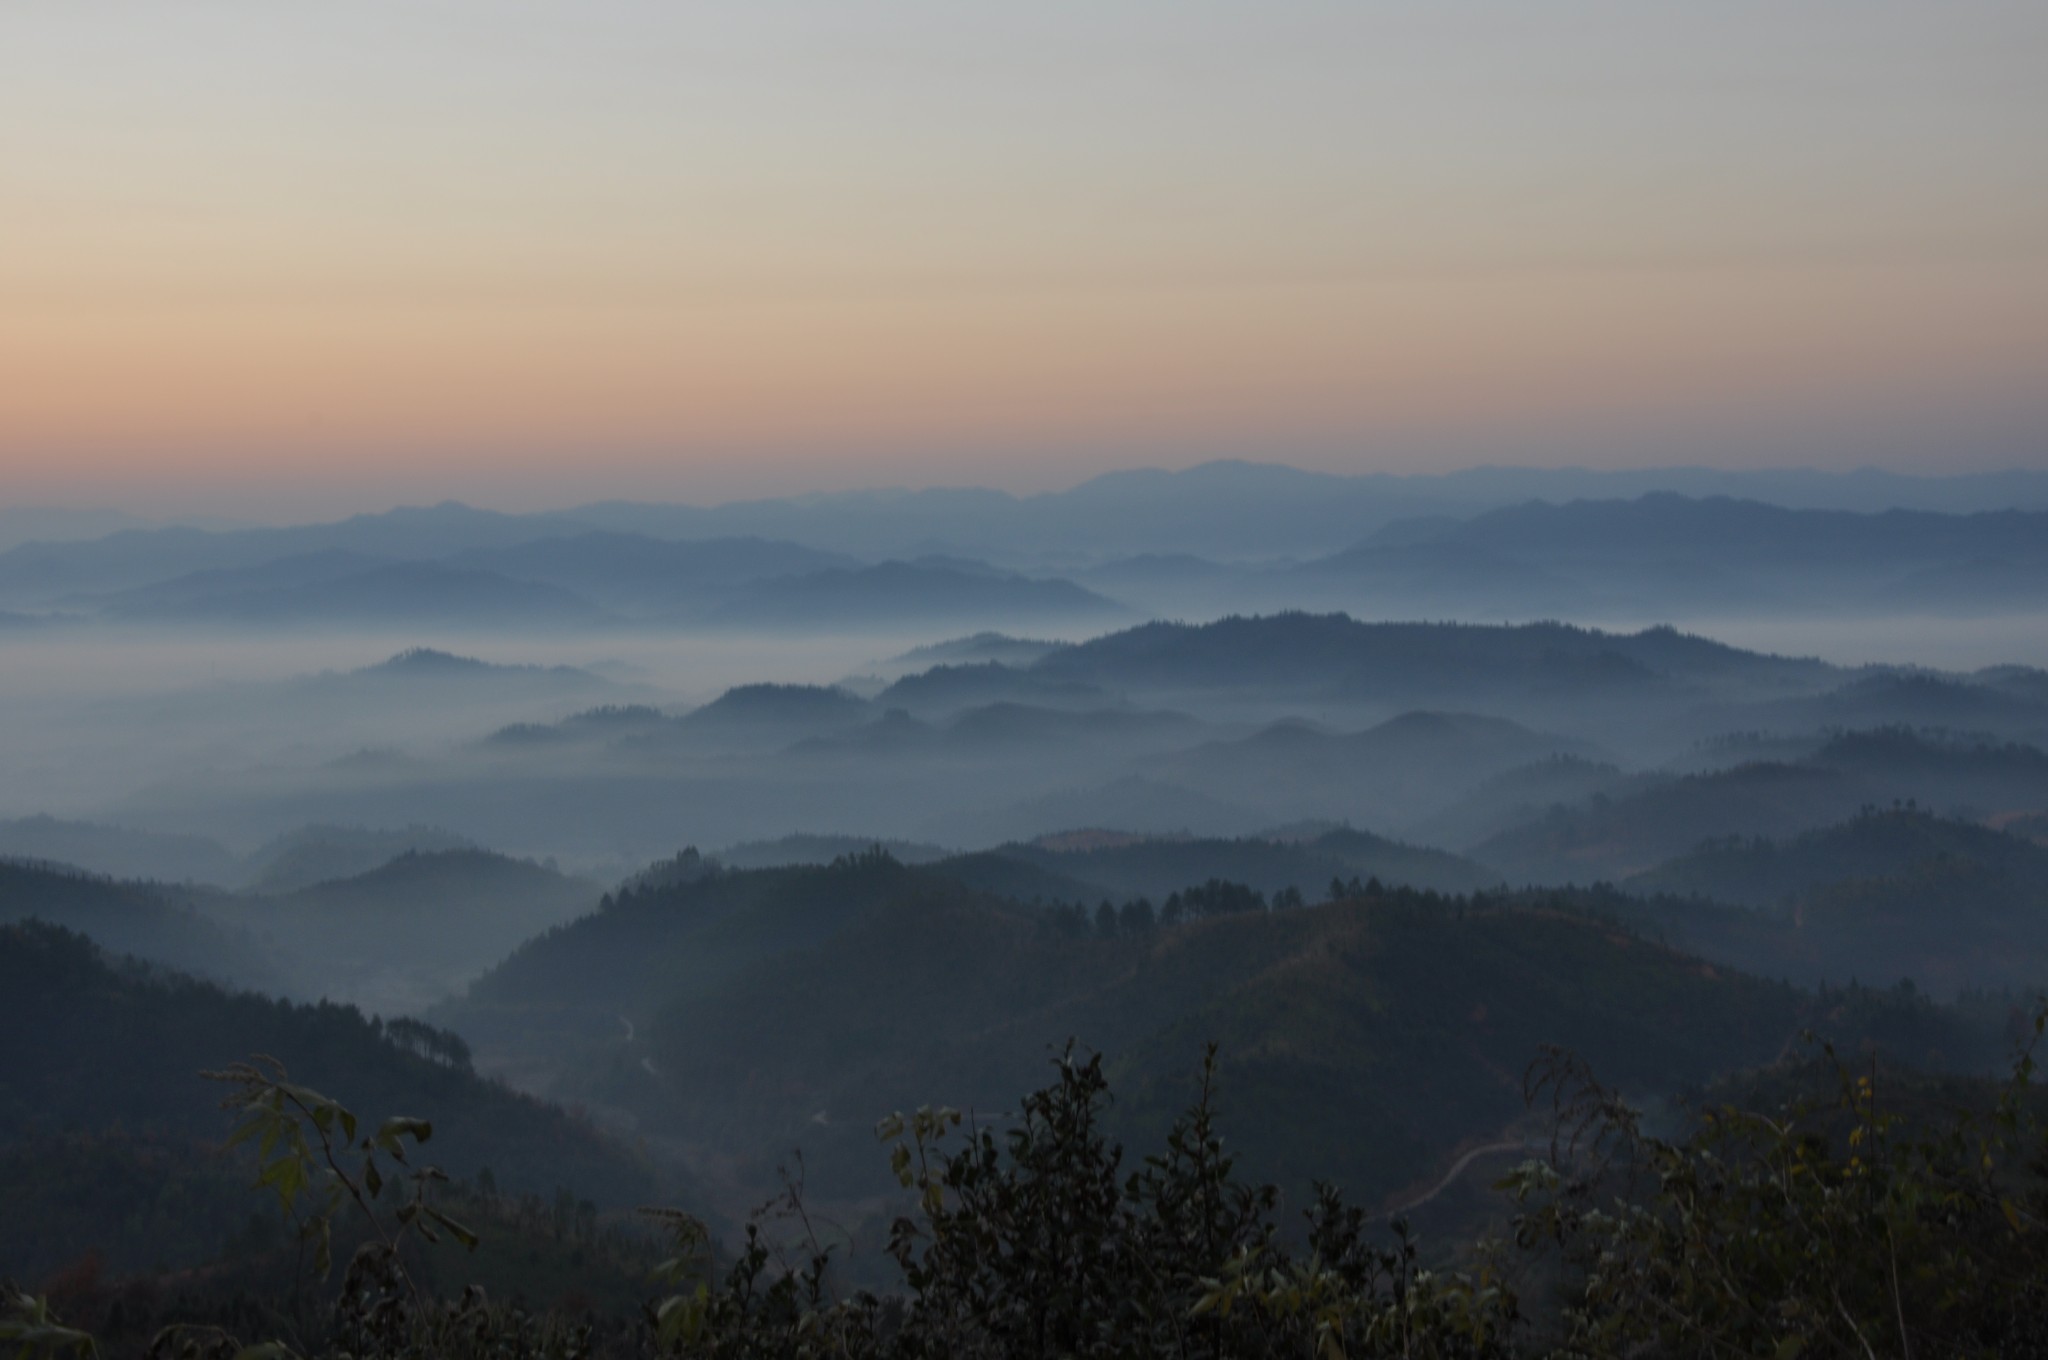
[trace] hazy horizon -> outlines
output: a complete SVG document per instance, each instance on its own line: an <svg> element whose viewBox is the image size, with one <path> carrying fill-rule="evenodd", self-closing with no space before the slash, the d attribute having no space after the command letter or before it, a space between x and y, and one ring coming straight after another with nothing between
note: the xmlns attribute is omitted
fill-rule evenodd
<svg viewBox="0 0 2048 1360"><path fill-rule="evenodd" d="M1117 467L1242 455L1334 471L1437 471L1473 463L1978 470L2048 460L2048 177L2041 169L2048 14L1992 0L1935 8L1840 3L1652 11L1607 0L1542 11L1494 0L1448 10L1318 4L978 9L893 0L850 14L828 6L725 7L436 5L287 11L239 0L198 11L139 4L16 7L0 20L0 373L0 499L298 519L344 507L488 496L513 508L611 498L706 501L890 483L1046 489Z"/></svg>
<svg viewBox="0 0 2048 1360"><path fill-rule="evenodd" d="M1004 467L979 480L892 481L877 477L834 485L764 483L750 492L688 494L640 496L541 492L500 487L475 477L450 494L296 492L246 503L233 496L169 505L154 491L113 489L92 499L0 499L0 544L33 540L12 528L31 526L42 516L60 538L94 537L120 527L181 524L218 531L338 522L347 519L453 506L509 515L546 515L611 504L717 510L767 503L896 498L931 493L993 492L1020 501L1051 499L1124 477L1197 475L1238 468L1386 483L1472 487L1494 477L1511 487L1530 481L1584 482L1586 489L1562 492L1563 499L1628 498L1668 489L1683 494L1729 494L1783 505L1788 482L1855 490L1861 483L1879 488L1994 483L2001 479L2048 479L2048 466L2017 461L1964 469L1862 463L1835 468L1808 464L1718 465L1702 462L1592 464L1567 462L1476 462L1413 470L1329 467L1275 458L1190 458L1181 462L1132 462L1062 477L1003 476ZM1694 491L1702 484L1725 483L1746 491ZM1512 499L1520 493L1511 489L1492 499Z"/></svg>

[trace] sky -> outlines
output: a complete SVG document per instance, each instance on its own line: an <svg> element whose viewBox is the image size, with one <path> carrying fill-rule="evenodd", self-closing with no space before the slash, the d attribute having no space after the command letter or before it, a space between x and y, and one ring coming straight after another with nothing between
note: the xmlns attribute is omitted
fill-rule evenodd
<svg viewBox="0 0 2048 1360"><path fill-rule="evenodd" d="M150 513L314 514L452 497L515 509L624 496L697 501L884 484L1052 488L1110 468L1250 456L1339 471L1436 471L1480 463L1958 468L2048 465L2048 7L2037 0L1726 0L1694 5L1568 0L1203 0L524 3L520 1L12 0L0 8L0 504L87 503Z"/></svg>

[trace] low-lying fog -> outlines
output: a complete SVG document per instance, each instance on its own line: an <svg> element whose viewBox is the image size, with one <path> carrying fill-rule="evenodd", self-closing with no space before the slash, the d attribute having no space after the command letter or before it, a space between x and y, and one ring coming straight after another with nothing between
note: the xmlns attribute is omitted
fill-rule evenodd
<svg viewBox="0 0 2048 1360"><path fill-rule="evenodd" d="M137 789L204 769L315 765L367 749L413 751L473 740L512 722L553 721L604 703L634 702L686 709L707 702L734 685L758 682L830 684L933 638L884 636L658 637L636 632L615 637L497 636L424 637L416 633L253 636L244 631L169 637L159 630L98 629L0 638L0 816L90 816ZM340 692L320 680L356 673L422 646L503 666L568 667L608 682L608 687L566 693L450 694L447 703L423 703L419 693ZM231 844L246 839L231 826L216 833Z"/></svg>
<svg viewBox="0 0 2048 1360"><path fill-rule="evenodd" d="M954 803L962 769L934 749L925 769L878 749L869 784L776 765L790 745L825 733L798 726L702 750L675 748L663 760L712 780L788 777L790 797L743 791L691 826L692 798L678 799L671 831L602 848L575 834L547 835L548 823L572 821L589 788L532 786L530 815L505 816L506 784L446 782L448 763L467 761L488 736L518 724L549 725L594 709L642 705L680 716L743 684L847 685L862 695L947 657L903 659L912 649L941 641L941 633L775 636L622 634L599 637L334 633L266 638L239 631L182 636L98 627L0 639L0 817L46 815L205 835L242 854L280 832L291 798L272 817L258 795L219 796L222 784L287 783L299 792L362 787L365 797L328 799L328 810L361 822L402 822L420 812L508 853L562 856L590 870L627 869L634 854L813 831L974 838L978 825ZM1009 801L1146 774L1141 758L1245 735L1265 723L1292 717L1352 730L1395 715L1396 705L1234 691L1149 697L1116 688L1050 701L1052 707L1172 711L1202 725L1121 746L1117 740L987 747L967 782L1017 781ZM1684 628L1745 649L1857 667L1871 663L1965 672L1996 664L2048 665L2048 629L2041 618L1954 619L1921 617L1883 619L1698 619ZM1599 746L1598 757L1626 767L1662 764L1701 733L1659 734L1663 718L1566 699L1551 710L1490 704L1489 709ZM511 669L431 683L375 683L380 665L422 647ZM382 763L375 787L391 794L416 780L441 785L436 797L378 814L362 770ZM588 748L563 748L558 764L598 766ZM965 702L915 715L943 726ZM1345 819L1343 806L1305 808L1322 818ZM1154 819L1188 815L1166 804Z"/></svg>

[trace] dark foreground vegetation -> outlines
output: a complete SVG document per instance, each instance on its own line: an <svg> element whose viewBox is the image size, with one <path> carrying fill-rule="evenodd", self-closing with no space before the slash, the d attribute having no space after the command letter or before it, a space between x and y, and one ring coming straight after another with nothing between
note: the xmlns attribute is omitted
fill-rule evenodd
<svg viewBox="0 0 2048 1360"><path fill-rule="evenodd" d="M1214 1113L1212 1048L1194 1102L1154 1151L1130 1155L1104 1130L1110 1094L1101 1059L1067 1049L1048 1084L993 1124L928 1106L877 1127L904 1206L880 1247L898 1274L888 1291L842 1290L843 1236L807 1209L800 1176L723 1252L704 1223L681 1211L642 1211L672 1245L660 1262L632 1235L587 1229L577 1261L619 1278L645 1270L652 1299L636 1308L573 1307L535 1314L458 1280L489 1232L546 1232L494 1197L419 1162L433 1125L401 1116L373 1125L264 1060L206 1074L226 1087L235 1144L252 1150L259 1184L294 1230L268 1256L290 1264L265 1297L193 1289L170 1301L74 1275L43 1296L7 1288L0 1339L22 1356L115 1350L191 1360L281 1360L285 1357L902 1356L2048 1355L2048 1143L2037 1117L2031 1045L2004 1084L1925 1078L1821 1054L1747 1082L1748 1104L1706 1104L1678 1135L1661 1137L1569 1054L1545 1054L1529 1069L1528 1098L1549 1113L1550 1146L1500 1179L1502 1232L1445 1252L1420 1242L1401 1218L1379 1223L1323 1185L1303 1207L1241 1176Z"/></svg>

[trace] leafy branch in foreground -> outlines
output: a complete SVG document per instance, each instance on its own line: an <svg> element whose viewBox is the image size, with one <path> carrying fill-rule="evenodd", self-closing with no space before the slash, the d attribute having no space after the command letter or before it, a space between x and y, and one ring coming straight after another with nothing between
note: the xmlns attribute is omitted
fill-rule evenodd
<svg viewBox="0 0 2048 1360"><path fill-rule="evenodd" d="M92 1336L85 1332L64 1326L51 1310L47 1298L22 1292L10 1283L0 1282L0 1348L12 1347L20 1360L38 1356L70 1355L84 1357L97 1356L97 1346Z"/></svg>
<svg viewBox="0 0 2048 1360"><path fill-rule="evenodd" d="M2026 1098L2035 1067L2030 1046L1989 1108L1955 1110L1905 1081L1853 1070L1828 1047L1822 1052L1836 1092L1831 1102L1803 1098L1770 1115L1726 1105L1703 1112L1690 1136L1676 1142L1647 1135L1639 1116L1568 1055L1554 1054L1534 1070L1533 1092L1551 1094L1571 1155L1525 1164L1499 1184L1520 1199L1519 1237L1522 1247L1558 1246L1576 1281L1561 1340L1569 1351L1599 1355L1940 1356L2048 1355L2048 1150Z"/></svg>
<svg viewBox="0 0 2048 1360"><path fill-rule="evenodd" d="M473 1251L479 1243L475 1233L430 1203L431 1187L448 1179L438 1167L410 1165L405 1151L408 1139L416 1147L432 1138L432 1124L424 1118L390 1117L366 1133L356 1115L340 1102L290 1081L282 1063L259 1054L253 1060L203 1075L230 1087L222 1107L241 1116L225 1147L255 1143L258 1166L257 1186L270 1189L303 1241L314 1244L316 1274L325 1279L331 1272L335 1222L352 1203L372 1238L357 1251L345 1278L344 1299L369 1326L387 1331L395 1327L408 1299L415 1314L427 1311L418 1283L402 1262L402 1250L409 1239L435 1244L443 1231ZM388 1220L372 1206L390 1187L397 1202Z"/></svg>

